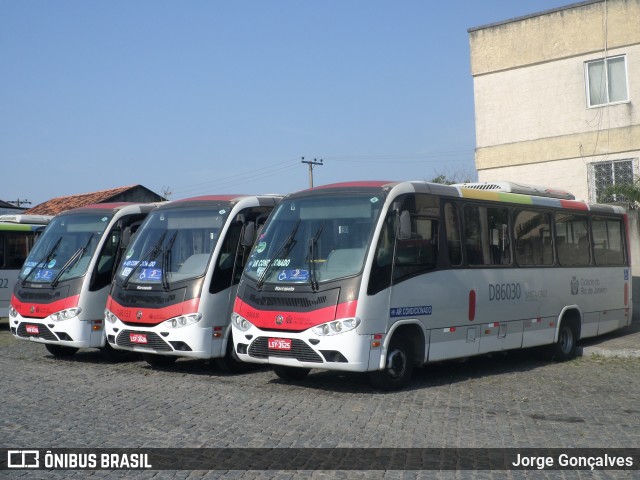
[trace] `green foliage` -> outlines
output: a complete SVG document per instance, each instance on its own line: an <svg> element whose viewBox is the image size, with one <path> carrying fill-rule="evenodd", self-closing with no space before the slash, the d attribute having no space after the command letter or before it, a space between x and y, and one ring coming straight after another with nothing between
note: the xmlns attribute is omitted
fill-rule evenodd
<svg viewBox="0 0 640 480"><path fill-rule="evenodd" d="M638 176L632 184L623 184L613 185L606 188L598 200L599 202L608 203L622 204L628 209L635 210L640 208L640 179Z"/></svg>

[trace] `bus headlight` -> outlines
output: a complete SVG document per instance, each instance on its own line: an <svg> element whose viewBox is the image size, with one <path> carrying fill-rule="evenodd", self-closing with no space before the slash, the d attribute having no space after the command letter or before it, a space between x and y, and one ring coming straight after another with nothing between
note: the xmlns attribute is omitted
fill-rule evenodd
<svg viewBox="0 0 640 480"><path fill-rule="evenodd" d="M12 306L10 306L9 309L9 313L11 317L16 318L18 315L18 313L16 309Z"/></svg>
<svg viewBox="0 0 640 480"><path fill-rule="evenodd" d="M252 324L247 320L243 317L236 313L233 313L231 317L232 324L237 328L242 331L245 332L251 328Z"/></svg>
<svg viewBox="0 0 640 480"><path fill-rule="evenodd" d="M350 331L356 328L360 323L360 318L350 318L330 322L313 327L312 330L316 335L321 336L327 336L334 335Z"/></svg>
<svg viewBox="0 0 640 480"><path fill-rule="evenodd" d="M198 312L198 313L183 315L166 320L163 325L168 328L179 328L187 326L194 324L198 322L202 319L202 313Z"/></svg>
<svg viewBox="0 0 640 480"><path fill-rule="evenodd" d="M79 307L75 307L56 312L50 315L51 319L55 322L67 320L75 317L79 315L83 310Z"/></svg>
<svg viewBox="0 0 640 480"><path fill-rule="evenodd" d="M113 314L110 310L106 309L105 309L104 313L104 317L106 321L112 324L115 324L118 319L116 315Z"/></svg>

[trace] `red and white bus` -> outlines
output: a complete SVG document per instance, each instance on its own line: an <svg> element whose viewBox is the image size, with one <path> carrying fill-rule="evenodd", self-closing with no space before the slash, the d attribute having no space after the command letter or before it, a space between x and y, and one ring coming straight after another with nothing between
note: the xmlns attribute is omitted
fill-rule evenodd
<svg viewBox="0 0 640 480"><path fill-rule="evenodd" d="M49 352L58 357L71 356L81 348L100 348L105 356L112 359L118 356L105 342L103 323L106 300L113 274L128 238L155 205L151 204L117 203L102 203L63 212L52 219L26 260L14 288L9 314L10 330L17 339L43 343Z"/></svg>
<svg viewBox="0 0 640 480"><path fill-rule="evenodd" d="M558 191L510 184L507 189L489 185L448 186L423 182L379 182L333 184L289 195L277 206L257 241L241 279L232 316L234 346L241 361L271 364L276 374L285 379L301 379L313 368L369 373L372 384L383 389L396 389L408 384L413 368L426 363L499 351L545 345L558 360L575 356L577 340L608 332L631 323L631 282L626 213L618 206L586 204Z"/></svg>
<svg viewBox="0 0 640 480"><path fill-rule="evenodd" d="M34 244L37 236L50 221L51 216L19 214L15 215L0 215L0 318L7 318L9 313L9 305L16 280L27 256Z"/></svg>
<svg viewBox="0 0 640 480"><path fill-rule="evenodd" d="M232 353L229 320L238 283L256 233L281 198L274 195L253 196L229 195L199 197L169 202L153 211L142 225L120 265L110 293L105 314L108 343L116 349L140 352L145 360L152 366L163 366L173 363L179 356L205 359L216 358L222 367L231 371L241 369L242 365Z"/></svg>

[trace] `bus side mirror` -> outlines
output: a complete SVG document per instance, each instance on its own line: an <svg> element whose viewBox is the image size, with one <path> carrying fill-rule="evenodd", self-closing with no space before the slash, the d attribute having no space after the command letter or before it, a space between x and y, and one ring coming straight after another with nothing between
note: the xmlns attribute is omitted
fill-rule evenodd
<svg viewBox="0 0 640 480"><path fill-rule="evenodd" d="M254 242L256 228L254 222L250 222L245 224L242 235L241 242L242 247L251 247Z"/></svg>
<svg viewBox="0 0 640 480"><path fill-rule="evenodd" d="M411 219L409 211L405 210L400 213L400 222L398 234L398 240L406 240L411 238Z"/></svg>

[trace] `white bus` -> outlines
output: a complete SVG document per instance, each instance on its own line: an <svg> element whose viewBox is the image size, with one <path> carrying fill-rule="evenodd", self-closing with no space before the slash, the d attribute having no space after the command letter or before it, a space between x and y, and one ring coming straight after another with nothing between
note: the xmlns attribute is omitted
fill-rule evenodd
<svg viewBox="0 0 640 480"><path fill-rule="evenodd" d="M241 370L243 366L233 355L229 321L237 286L256 233L281 198L273 195L254 196L218 195L173 201L155 209L142 225L119 267L111 289L105 312L107 341L116 349L140 352L145 360L152 366L167 366L180 357L186 357L206 359L215 358L220 366L229 371Z"/></svg>
<svg viewBox="0 0 640 480"><path fill-rule="evenodd" d="M448 186L423 182L362 182L330 185L287 195L273 212L253 250L242 277L232 315L234 346L241 361L271 364L276 374L285 379L301 379L313 368L361 372L368 372L373 385L384 390L405 387L414 367L437 361L513 349L545 345L559 361L575 356L577 340L609 332L630 323L632 302L626 214L622 208L608 205L590 205L553 190L523 188L537 196L495 191L489 186Z"/></svg>
<svg viewBox="0 0 640 480"><path fill-rule="evenodd" d="M50 221L51 216L17 214L19 215L0 215L0 318L8 318L9 306L12 292L19 273L28 254L35 242L37 235Z"/></svg>
<svg viewBox="0 0 640 480"><path fill-rule="evenodd" d="M10 307L9 320L11 332L17 339L43 343L48 351L56 357L73 356L79 349L89 347L100 348L105 358L114 359L119 355L105 343L104 328L104 310L110 285L117 263L128 238L155 205L151 204L117 203L102 203L63 212L52 219L26 260L15 285Z"/></svg>

